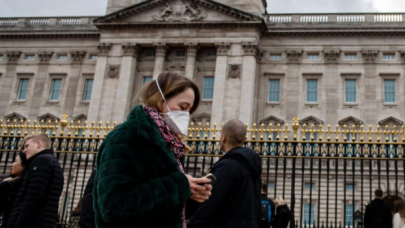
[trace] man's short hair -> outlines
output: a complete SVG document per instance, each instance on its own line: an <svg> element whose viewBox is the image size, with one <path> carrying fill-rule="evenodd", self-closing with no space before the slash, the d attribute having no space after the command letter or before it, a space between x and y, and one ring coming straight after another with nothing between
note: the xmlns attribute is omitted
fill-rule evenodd
<svg viewBox="0 0 405 228"><path fill-rule="evenodd" d="M229 120L224 126L222 129L222 134L226 135L229 143L229 145L236 146L241 146L244 144L246 136L246 126L240 120L232 119L234 120Z"/></svg>
<svg viewBox="0 0 405 228"><path fill-rule="evenodd" d="M374 193L376 197L377 197L381 198L383 195L383 193L381 189L376 189Z"/></svg>
<svg viewBox="0 0 405 228"><path fill-rule="evenodd" d="M264 182L261 187L262 187L262 191L267 194L268 188L268 187Z"/></svg>
<svg viewBox="0 0 405 228"><path fill-rule="evenodd" d="M47 135L43 134L34 134L36 135L31 135L27 136L24 138L23 145L29 140L31 140L36 141L34 142L40 141L43 147L43 148L48 149L50 148L51 142L51 141Z"/></svg>

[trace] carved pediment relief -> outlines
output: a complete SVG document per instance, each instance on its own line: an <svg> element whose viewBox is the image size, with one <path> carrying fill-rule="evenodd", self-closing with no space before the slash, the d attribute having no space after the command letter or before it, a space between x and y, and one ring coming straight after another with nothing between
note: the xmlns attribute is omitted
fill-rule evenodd
<svg viewBox="0 0 405 228"><path fill-rule="evenodd" d="M270 124L268 123L280 124L280 125L284 124L284 121L283 120L272 115L270 116L269 116L261 120L260 119L260 124Z"/></svg>
<svg viewBox="0 0 405 228"><path fill-rule="evenodd" d="M25 121L26 119L27 118L22 115L18 113L14 112L10 114L5 116L4 119L7 120L14 121L14 120L18 121L18 122L22 120Z"/></svg>
<svg viewBox="0 0 405 228"><path fill-rule="evenodd" d="M323 124L323 121L322 120L317 118L313 116L309 116L305 118L300 120L299 123L302 124L307 124L305 125L310 126L312 124Z"/></svg>
<svg viewBox="0 0 405 228"><path fill-rule="evenodd" d="M98 27L102 24L109 24L120 23L124 24L141 23L149 22L154 23L171 23L198 22L231 21L235 22L235 18L239 21L255 21L262 22L263 19L252 14L244 12L234 8L220 4L214 1L204 0L149 0L123 9L103 17L97 18L94 22Z"/></svg>
<svg viewBox="0 0 405 228"><path fill-rule="evenodd" d="M38 117L38 120L41 121L43 120L45 123L49 121L50 120L52 122L59 121L61 120L57 117L49 113L47 113Z"/></svg>
<svg viewBox="0 0 405 228"><path fill-rule="evenodd" d="M355 125L359 125L363 124L363 121L352 116L350 116L348 117L343 119L338 122L340 126L341 125L347 125L348 127L352 127L353 123Z"/></svg>
<svg viewBox="0 0 405 228"><path fill-rule="evenodd" d="M199 123L210 122L211 118L211 115L207 113L204 113L197 115L192 118L192 121L196 123Z"/></svg>
<svg viewBox="0 0 405 228"><path fill-rule="evenodd" d="M384 119L378 122L378 124L382 126L389 125L395 125L400 126L398 125L403 125L404 123L403 121L394 117L390 116L390 117Z"/></svg>

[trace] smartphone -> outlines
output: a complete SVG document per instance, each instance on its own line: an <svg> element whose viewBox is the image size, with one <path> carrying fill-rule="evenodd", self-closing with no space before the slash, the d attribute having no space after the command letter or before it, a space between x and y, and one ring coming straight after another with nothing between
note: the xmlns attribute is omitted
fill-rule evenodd
<svg viewBox="0 0 405 228"><path fill-rule="evenodd" d="M211 180L211 184L210 182L211 185L215 180L216 182L216 177L212 174L210 173L205 176L203 176L203 178L207 178Z"/></svg>

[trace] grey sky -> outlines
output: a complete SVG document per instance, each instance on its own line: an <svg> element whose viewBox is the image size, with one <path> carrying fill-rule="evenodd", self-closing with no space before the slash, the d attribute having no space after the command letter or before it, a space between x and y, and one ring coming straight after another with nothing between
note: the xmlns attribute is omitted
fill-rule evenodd
<svg viewBox="0 0 405 228"><path fill-rule="evenodd" d="M69 16L104 15L106 10L107 0L26 0L0 0L0 17L28 17L32 16L36 17L43 16ZM317 13L340 12L405 12L405 0L268 0L268 13Z"/></svg>

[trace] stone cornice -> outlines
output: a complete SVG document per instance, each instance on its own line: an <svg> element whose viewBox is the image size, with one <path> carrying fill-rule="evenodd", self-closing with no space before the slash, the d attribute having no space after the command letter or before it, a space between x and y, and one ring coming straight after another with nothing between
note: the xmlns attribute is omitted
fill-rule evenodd
<svg viewBox="0 0 405 228"><path fill-rule="evenodd" d="M27 30L25 34L24 32L18 33L0 33L0 39L29 39L36 38L34 39L48 38L97 38L101 37L99 32L89 33L55 33L51 31L48 33L49 32L37 33L33 33Z"/></svg>
<svg viewBox="0 0 405 228"><path fill-rule="evenodd" d="M99 56L108 56L109 53L111 48L111 44L109 43L100 43L97 48L98 48L98 52Z"/></svg>
<svg viewBox="0 0 405 228"><path fill-rule="evenodd" d="M94 23L97 27L101 26L106 23L111 23L118 22L133 15L139 14L157 7L165 6L168 0L149 0L123 9L108 15L95 19ZM213 10L240 20L245 21L256 21L263 22L264 26L264 20L260 17L254 15L228 6L211 0L194 0L193 4L209 9Z"/></svg>
<svg viewBox="0 0 405 228"><path fill-rule="evenodd" d="M228 52L230 47L230 43L228 42L220 42L222 43L217 43L215 44L217 48L217 56L227 56L228 54Z"/></svg>
<svg viewBox="0 0 405 228"><path fill-rule="evenodd" d="M85 57L86 53L85 51L74 51L70 52L72 62L75 63L81 63Z"/></svg>
<svg viewBox="0 0 405 228"><path fill-rule="evenodd" d="M21 52L19 51L9 51L11 52L6 52L7 60L10 63L16 63L20 57L21 56Z"/></svg>
<svg viewBox="0 0 405 228"><path fill-rule="evenodd" d="M50 59L52 58L53 52L40 51L42 52L38 52L38 56L41 63L49 63Z"/></svg>
<svg viewBox="0 0 405 228"><path fill-rule="evenodd" d="M125 56L129 56L137 58L138 57L138 53L140 50L140 48L135 44L128 43L126 44L122 44L123 55Z"/></svg>

